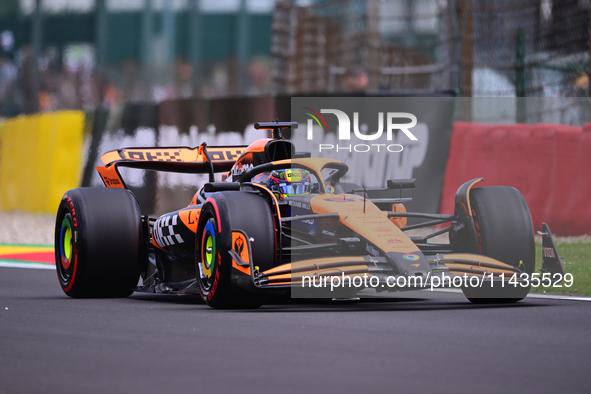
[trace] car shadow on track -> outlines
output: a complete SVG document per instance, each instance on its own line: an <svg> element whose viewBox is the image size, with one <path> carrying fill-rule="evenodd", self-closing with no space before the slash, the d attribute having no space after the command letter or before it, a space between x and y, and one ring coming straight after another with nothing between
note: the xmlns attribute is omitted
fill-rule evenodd
<svg viewBox="0 0 591 394"><path fill-rule="evenodd" d="M178 304L193 305L205 305L203 301L200 296L196 295L189 295L185 294L181 295L177 294L166 294L144 293L134 293L129 299L140 301L144 301L164 303Z"/></svg>
<svg viewBox="0 0 591 394"><path fill-rule="evenodd" d="M189 305L202 305L200 309L215 312L270 313L283 313L304 312L308 313L319 312L342 312L346 311L357 312L397 311L399 312L412 311L460 310L525 308L551 306L551 304L542 300L527 300L515 303L481 304L474 304L462 299L402 298L364 298L357 300L331 300L278 298L272 299L259 309L217 310L206 306L199 296L189 295L143 294L136 294L129 298L136 301Z"/></svg>
<svg viewBox="0 0 591 394"><path fill-rule="evenodd" d="M341 301L320 301L303 303L299 300L286 304L277 304L265 305L259 309L246 311L252 313L263 313L324 312L341 312L345 311L358 312L384 312L388 311L403 312L450 310L498 309L527 308L545 306L549 306L549 304L539 303L522 303L478 304L473 304L468 301L455 300L400 298L395 299L361 300L354 302L345 303Z"/></svg>

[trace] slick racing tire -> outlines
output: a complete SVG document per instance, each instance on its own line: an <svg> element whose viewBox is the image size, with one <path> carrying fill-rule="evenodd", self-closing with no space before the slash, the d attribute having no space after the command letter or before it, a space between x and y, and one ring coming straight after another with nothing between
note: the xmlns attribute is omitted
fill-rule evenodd
<svg viewBox="0 0 591 394"><path fill-rule="evenodd" d="M143 241L140 210L134 195L127 190L97 187L73 189L65 193L59 206L55 225L55 254L57 274L62 289L68 296L84 298L117 297L126 297L132 293L139 280Z"/></svg>
<svg viewBox="0 0 591 394"><path fill-rule="evenodd" d="M531 216L526 201L517 189L505 186L478 187L470 191L471 206L477 238L478 253L485 255L518 268L530 276L535 268L535 254L534 231ZM462 289L466 297L473 303L505 303L518 301L526 297L530 290L530 286L525 287L496 283L492 286L474 287L466 287Z"/></svg>
<svg viewBox="0 0 591 394"><path fill-rule="evenodd" d="M233 247L232 242L232 230L239 230L245 233L252 242L248 241L251 248L251 254L255 265L262 271L273 267L275 256L275 234L273 218L269 205L265 199L257 193L233 191L217 193L210 197L203 206L199 220L198 230L196 236L196 271L199 290L203 301L209 306L220 309L234 309L257 308L265 302L265 295L237 287L232 282L232 258L229 252Z"/></svg>

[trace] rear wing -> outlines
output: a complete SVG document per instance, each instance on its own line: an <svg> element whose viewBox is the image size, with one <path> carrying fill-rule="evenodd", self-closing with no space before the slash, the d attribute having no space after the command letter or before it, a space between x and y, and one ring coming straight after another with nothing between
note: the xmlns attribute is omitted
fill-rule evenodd
<svg viewBox="0 0 591 394"><path fill-rule="evenodd" d="M215 181L215 173L230 171L235 162L248 146L225 146L209 147L204 143L196 148L182 147L150 148L127 148L110 151L101 156L104 166L97 166L96 168L106 187L126 188L125 184L118 171L118 167L127 167L140 169L182 173L209 174L209 182Z"/></svg>

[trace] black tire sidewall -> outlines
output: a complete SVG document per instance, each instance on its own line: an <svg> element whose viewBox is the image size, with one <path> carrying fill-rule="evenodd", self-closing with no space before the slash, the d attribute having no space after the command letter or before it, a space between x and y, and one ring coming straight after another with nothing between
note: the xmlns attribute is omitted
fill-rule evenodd
<svg viewBox="0 0 591 394"><path fill-rule="evenodd" d="M275 227L269 205L263 197L255 193L231 191L214 194L209 198L203 206L200 217L196 239L196 271L200 294L203 300L207 305L217 308L254 308L260 306L264 300L264 295L233 286L231 282L232 268L232 258L228 253L232 247L232 231L239 230L254 240L250 245L254 263L262 271L273 267L275 260L277 244L275 236ZM216 245L217 250L216 263L214 269L215 280L210 287L213 291L203 285L200 275L199 266L203 260L202 242L206 224L211 218L215 219L218 241Z"/></svg>
<svg viewBox="0 0 591 394"><path fill-rule="evenodd" d="M67 295L75 297L122 297L132 293L138 282L144 245L139 206L131 192L123 189L93 188L80 188L67 191L58 208L55 237L56 243L56 265L60 263L59 258L61 245L59 244L61 224L64 216L69 212L74 220L75 234L72 241L75 255L75 274L68 283L64 283L57 268L62 288Z"/></svg>
<svg viewBox="0 0 591 394"><path fill-rule="evenodd" d="M472 189L470 193L471 208L477 237L478 253L522 269L529 276L535 270L535 247L533 226L528 206L520 192L515 188L504 186L491 186ZM488 289L472 288L463 288L464 292L470 301L478 303L513 302L523 299L530 292L530 287L512 286L499 287Z"/></svg>

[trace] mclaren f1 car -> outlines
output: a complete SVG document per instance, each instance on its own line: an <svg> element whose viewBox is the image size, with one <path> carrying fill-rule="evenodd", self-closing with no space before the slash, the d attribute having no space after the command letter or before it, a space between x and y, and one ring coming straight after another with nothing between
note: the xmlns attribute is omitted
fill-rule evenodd
<svg viewBox="0 0 591 394"><path fill-rule="evenodd" d="M136 292L199 294L207 305L217 308L251 308L261 306L269 295L289 293L321 297L353 297L361 292L427 289L436 282L461 287L468 299L474 302L519 301L529 293L530 285L522 277L533 274L535 265L534 230L526 201L516 189L502 186L474 187L481 179L468 181L457 190L454 215L407 212L401 190L415 187L415 179L393 179L382 189L370 190L342 181L348 169L346 164L330 159L312 158L306 153L297 153L292 143L282 137L282 129L298 127L296 122L257 123L254 128L272 130L273 137L257 140L248 146L140 148L126 148L105 153L97 170L106 187L78 188L66 192L58 208L55 231L55 253L58 278L64 292L71 297L124 297ZM120 167L165 171L209 174L209 181L200 188L187 206L156 218L143 215L138 202L118 172ZM542 270L551 274L564 272L549 230L544 224L544 243L552 253L545 253ZM435 230L420 236L408 236L408 231L422 227ZM431 238L447 233L449 243L432 243ZM334 289L335 277L344 286ZM216 181L216 175L221 173L223 181ZM409 218L420 222L409 225Z"/></svg>

